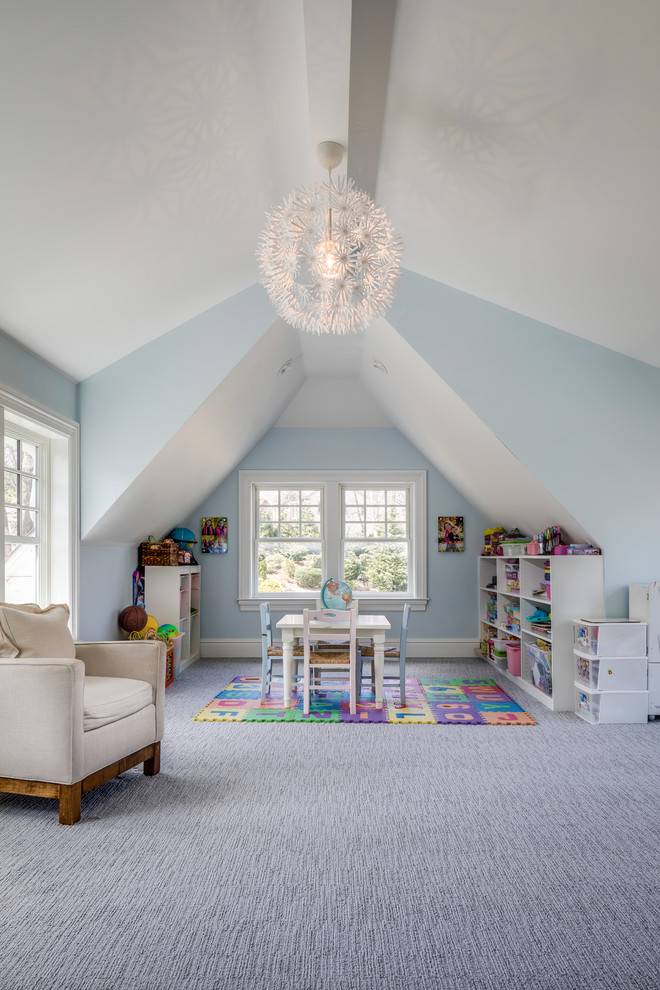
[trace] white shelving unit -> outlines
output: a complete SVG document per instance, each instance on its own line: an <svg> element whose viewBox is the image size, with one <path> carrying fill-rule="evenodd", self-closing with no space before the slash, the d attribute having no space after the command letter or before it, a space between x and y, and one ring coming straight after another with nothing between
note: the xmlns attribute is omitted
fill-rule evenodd
<svg viewBox="0 0 660 990"><path fill-rule="evenodd" d="M178 666L179 671L194 663L200 657L200 611L201 565L186 565L182 566L144 566L145 608L148 614L153 615L160 625L167 623L176 626L182 635L180 660Z"/></svg>
<svg viewBox="0 0 660 990"><path fill-rule="evenodd" d="M647 675L647 623L634 619L611 620L582 618L573 622L574 636L575 678L574 689L576 714L591 724L608 723L642 723L647 721L649 710L649 697Z"/></svg>
<svg viewBox="0 0 660 990"><path fill-rule="evenodd" d="M497 637L521 641L521 677L514 676L499 662L491 659L480 650L480 655L495 667L501 676L518 684L531 695L553 710L574 711L574 693L573 620L582 615L603 614L605 607L603 559L601 555L546 555L513 557L479 557L480 642ZM549 665L551 677L546 680L538 663L532 671L528 658L528 646L550 653ZM547 613L551 621L546 629L542 622L537 630L529 619L536 610ZM517 609L521 627L517 629L511 619L515 618ZM549 572L549 586L543 585ZM510 576L517 571L517 580Z"/></svg>

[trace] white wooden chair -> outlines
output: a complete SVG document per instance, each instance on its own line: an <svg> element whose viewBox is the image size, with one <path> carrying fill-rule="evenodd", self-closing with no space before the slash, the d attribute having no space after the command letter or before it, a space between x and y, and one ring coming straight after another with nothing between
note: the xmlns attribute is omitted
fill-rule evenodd
<svg viewBox="0 0 660 990"><path fill-rule="evenodd" d="M356 631L356 611L351 609L341 611L324 609L320 610L304 609L303 614L303 633L304 679L303 684L304 714L309 715L311 690L321 686L321 675L324 670L331 671L334 676L338 670L348 670L350 690L350 712L355 715L357 703L357 654ZM346 643L348 634L348 651L336 651L331 648L336 642ZM320 639L330 648L324 651L313 649ZM334 624L338 626L337 631L327 628Z"/></svg>
<svg viewBox="0 0 660 990"><path fill-rule="evenodd" d="M283 646L281 642L273 643L273 630L269 602L261 602L260 607L261 629L262 664L261 702L264 702L274 680L283 682L283 672L275 674L273 670L273 661L283 661ZM293 649L294 661L293 684L302 679L298 672L298 660L303 654L302 647L295 645Z"/></svg>
<svg viewBox="0 0 660 990"><path fill-rule="evenodd" d="M384 674L384 683L388 683L392 686L399 684L400 704L404 707L406 703L405 692L405 673L407 642L408 625L410 610L410 606L406 603L403 610L399 647L391 647L384 651L385 670L389 662L396 662L398 669L395 674ZM361 646L358 658L358 682L360 690L362 682L363 661L367 658L371 663L371 670L370 679L373 686L375 682L374 659L374 645Z"/></svg>

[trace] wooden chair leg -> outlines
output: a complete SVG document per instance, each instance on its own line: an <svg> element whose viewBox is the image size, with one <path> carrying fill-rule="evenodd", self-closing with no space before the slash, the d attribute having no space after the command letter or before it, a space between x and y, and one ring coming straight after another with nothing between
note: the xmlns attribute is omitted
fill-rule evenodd
<svg viewBox="0 0 660 990"><path fill-rule="evenodd" d="M160 742L156 742L152 748L152 756L144 760L143 767L143 771L144 775L152 776L158 774L160 769Z"/></svg>
<svg viewBox="0 0 660 990"><path fill-rule="evenodd" d="M83 782L81 781L70 785L59 785L59 820L60 824L71 825L79 821L81 816L81 802Z"/></svg>

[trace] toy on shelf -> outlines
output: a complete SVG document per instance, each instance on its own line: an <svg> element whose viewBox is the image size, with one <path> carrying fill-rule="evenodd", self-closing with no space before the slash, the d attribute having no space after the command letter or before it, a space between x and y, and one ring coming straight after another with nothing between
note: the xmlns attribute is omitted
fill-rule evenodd
<svg viewBox="0 0 660 990"><path fill-rule="evenodd" d="M179 547L179 564L184 565L188 564L195 565L198 563L194 557L193 552L193 547L197 542L193 531L185 527L177 527L170 532L169 538L177 542Z"/></svg>
<svg viewBox="0 0 660 990"><path fill-rule="evenodd" d="M482 551L482 556L494 556L498 555L500 537L505 532L502 526L497 526L484 531L484 547Z"/></svg>

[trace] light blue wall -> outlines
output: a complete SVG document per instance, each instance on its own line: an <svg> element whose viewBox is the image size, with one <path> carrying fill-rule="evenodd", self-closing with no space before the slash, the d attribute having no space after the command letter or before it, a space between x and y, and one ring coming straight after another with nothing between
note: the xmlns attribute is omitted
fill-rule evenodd
<svg viewBox="0 0 660 990"><path fill-rule="evenodd" d="M660 459L657 455L657 425L660 421L660 369L635 360L407 271L388 317L402 335L590 533L604 550L608 616L627 615L628 584L656 580L660 566Z"/></svg>
<svg viewBox="0 0 660 990"><path fill-rule="evenodd" d="M275 317L263 287L254 285L112 364L80 383L81 461L81 531L84 536L118 497L272 324Z"/></svg>
<svg viewBox="0 0 660 990"><path fill-rule="evenodd" d="M399 469L426 470L428 507L428 586L429 606L426 612L413 612L410 623L410 636L417 638L478 638L476 558L483 544L483 531L487 523L396 429L275 429L271 430L240 464L239 469L319 469L330 468ZM240 611L237 602L238 574L238 471L234 471L183 525L193 529L199 541L201 516L220 515L228 517L229 547L227 555L196 555L202 566L202 638L214 639L257 638L259 631L259 614ZM464 515L466 551L460 554L440 554L437 550L437 515ZM389 616L393 626L392 638L397 637L401 617L399 612Z"/></svg>
<svg viewBox="0 0 660 990"><path fill-rule="evenodd" d="M78 421L77 396L77 386L71 379L58 372L9 338L0 333L0 383L9 389L32 399L51 410L71 420Z"/></svg>
<svg viewBox="0 0 660 990"><path fill-rule="evenodd" d="M115 640L121 636L117 621L119 612L126 606L132 604L132 574L137 565L137 549L132 547L96 547L82 546L80 554L80 600L78 637L80 641Z"/></svg>

